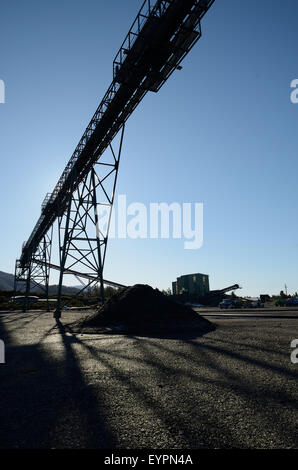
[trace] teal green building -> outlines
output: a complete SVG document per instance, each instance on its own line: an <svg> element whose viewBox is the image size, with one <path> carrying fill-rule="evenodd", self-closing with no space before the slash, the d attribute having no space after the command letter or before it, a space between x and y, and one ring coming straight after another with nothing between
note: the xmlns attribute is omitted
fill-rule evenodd
<svg viewBox="0 0 298 470"><path fill-rule="evenodd" d="M172 289L173 295L180 295L185 294L199 296L203 296L207 294L210 290L209 285L209 275L199 273L193 274L185 275L178 277L176 281L172 283Z"/></svg>

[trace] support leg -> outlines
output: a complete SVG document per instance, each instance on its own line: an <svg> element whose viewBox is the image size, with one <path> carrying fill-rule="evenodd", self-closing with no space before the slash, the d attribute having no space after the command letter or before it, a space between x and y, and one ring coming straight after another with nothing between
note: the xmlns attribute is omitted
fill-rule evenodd
<svg viewBox="0 0 298 470"><path fill-rule="evenodd" d="M26 282L26 287L25 298L24 302L23 311L24 313L28 311L29 307L29 301L31 282L31 262L29 266L28 266Z"/></svg>
<svg viewBox="0 0 298 470"><path fill-rule="evenodd" d="M67 246L69 242L68 238L68 234L70 221L71 207L72 203L72 194L70 193L68 204L65 224L64 233L64 238L62 250L60 244L60 235L61 225L63 221L63 215L62 213L60 219L58 222L59 239L60 261L60 271L58 288L56 308L54 313L54 317L56 320L61 318L61 300L62 292L63 278L65 266L67 255Z"/></svg>

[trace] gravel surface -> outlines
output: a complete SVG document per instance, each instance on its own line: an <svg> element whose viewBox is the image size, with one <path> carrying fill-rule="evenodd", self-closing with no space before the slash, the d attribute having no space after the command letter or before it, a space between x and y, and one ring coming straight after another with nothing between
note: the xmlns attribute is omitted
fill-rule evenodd
<svg viewBox="0 0 298 470"><path fill-rule="evenodd" d="M298 448L297 432L298 364L291 364L290 357L292 339L298 338L298 319L236 319L213 319L216 329L200 336L194 334L182 337L168 335L156 336L133 336L110 334L88 335L71 335L63 326L87 314L73 311L63 313L61 323L56 326L51 314L38 312L26 313L0 313L0 338L6 342L6 364L0 366L1 387L0 448L153 448L157 449L222 448Z"/></svg>

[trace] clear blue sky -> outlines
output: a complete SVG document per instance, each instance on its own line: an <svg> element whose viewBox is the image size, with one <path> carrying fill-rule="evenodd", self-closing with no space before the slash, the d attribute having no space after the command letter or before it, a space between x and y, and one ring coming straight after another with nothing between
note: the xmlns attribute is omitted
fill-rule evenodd
<svg viewBox="0 0 298 470"><path fill-rule="evenodd" d="M245 295L280 292L286 282L291 293L298 290L297 265L298 238L297 195L298 162L297 155L298 106L290 102L290 82L298 76L297 46L298 42L298 4L296 0L252 0L248 2L236 0L217 0L203 21L203 37L183 63L183 71L175 73L158 94L148 94L128 122L118 183L118 194L126 194L129 202L204 202L204 246L196 251L184 250L182 240L112 240L108 248L105 276L128 284L142 282L163 288L170 287L171 281L181 274L201 272L210 274L211 289L220 288L236 282L241 284ZM141 4L141 0L54 0L48 1L6 2L0 7L0 77L6 84L6 104L0 104L1 203L0 270L13 273L15 258L20 254L22 242L27 239L40 213L40 205L46 193L52 190L91 117L112 79L112 61Z"/></svg>

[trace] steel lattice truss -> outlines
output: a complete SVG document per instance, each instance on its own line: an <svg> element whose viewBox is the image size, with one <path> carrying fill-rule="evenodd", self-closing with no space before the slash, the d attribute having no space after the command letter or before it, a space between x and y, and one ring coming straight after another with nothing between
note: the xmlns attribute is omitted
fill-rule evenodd
<svg viewBox="0 0 298 470"><path fill-rule="evenodd" d="M110 143L110 152L106 152L107 159L96 163L80 184L70 195L66 211L61 213L58 218L60 257L60 274L57 309L59 312L60 308L62 282L64 274L72 274L76 271L76 277L83 287L75 295L80 295L84 290L90 288L99 282L101 291L101 298L104 299L104 287L103 270L105 261L109 230L111 219L123 139L124 133L124 125L121 134L119 149L116 155ZM105 229L99 226L98 213L102 206L108 213L108 222Z"/></svg>
<svg viewBox="0 0 298 470"><path fill-rule="evenodd" d="M60 316L61 291L64 274L75 274L81 282L88 281L82 285L82 290L99 282L103 299L103 273L109 229L109 222L105 234L98 231L98 205L105 203L111 212L113 204L124 131L124 124L148 91L157 92L175 70L181 68L179 64L201 37L201 20L216 0L159 0L155 1L145 0L133 24L119 50L113 63L113 80L84 133L52 193L48 193L42 205L41 214L27 242L24 243L20 259L16 262L16 283L26 281L26 296L30 290L31 281L44 285L47 293L48 277L50 264L50 252L43 252L42 244L52 229L54 223L58 220L59 246L59 265L54 267L60 271L57 307L57 316ZM119 151L116 155L111 144L120 131L121 138ZM108 164L104 159L109 149L113 158ZM112 181L108 190L105 188L108 179Z"/></svg>
<svg viewBox="0 0 298 470"><path fill-rule="evenodd" d="M18 259L16 262L15 269L15 282L14 291L15 293L23 287L25 291L26 297L24 308L25 311L28 306L28 299L31 289L38 289L46 294L47 304L47 308L49 311L49 287L50 265L52 247L53 225L48 232L44 236L42 240L39 244L35 253L35 262L32 262L26 265L25 270Z"/></svg>

